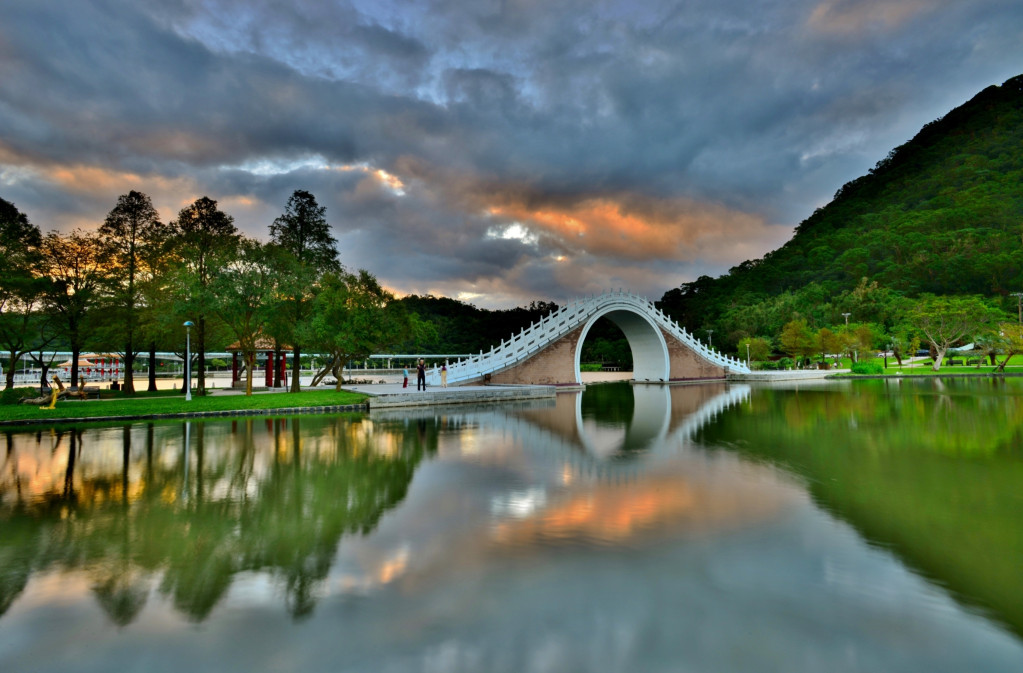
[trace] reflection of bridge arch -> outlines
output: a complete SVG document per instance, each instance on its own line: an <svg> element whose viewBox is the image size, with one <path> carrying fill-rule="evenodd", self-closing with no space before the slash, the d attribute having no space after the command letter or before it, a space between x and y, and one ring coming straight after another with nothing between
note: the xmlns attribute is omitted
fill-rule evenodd
<svg viewBox="0 0 1023 673"><path fill-rule="evenodd" d="M591 437L587 437L587 428L582 419L581 408L582 395L578 395L576 402L577 411L576 415L580 436L580 442L590 455L601 458L605 458L618 452L623 448L632 447L657 450L668 450L672 447L688 444L696 433L725 410L748 399L751 391L750 385L718 384L705 385L681 389L652 385L632 385L635 403L633 416L628 431L622 434L622 440L614 451L608 451ZM678 399L682 392L700 394L680 404ZM716 385L716 389L706 387Z"/></svg>
<svg viewBox="0 0 1023 673"><path fill-rule="evenodd" d="M434 408L371 409L369 416L373 422L398 421L409 423L421 419L444 418L444 423L495 431L524 447L543 447L552 459L575 474L614 478L635 469L633 461L607 460L621 454L623 448L656 452L669 452L690 443L697 432L724 411L748 399L751 391L750 385L716 382L690 386L635 385L631 387L635 396L634 410L628 429L601 437L594 434L593 425L583 422L581 406L582 393L562 393L555 398L494 407L490 405L445 406L442 411Z"/></svg>
<svg viewBox="0 0 1023 673"><path fill-rule="evenodd" d="M668 452L690 443L697 432L724 411L748 399L751 386L720 382L693 386L669 387L654 385L635 385L631 387L636 399L628 428L610 429L602 436L596 424L586 422L582 415L581 393L560 393L556 399L523 403L510 407L445 407L442 413L446 423L472 426L496 432L524 447L541 447L555 460L575 473L607 476L634 469L632 461L607 460L630 450ZM373 421L437 418L438 410L434 409L371 410L370 417Z"/></svg>
<svg viewBox="0 0 1023 673"><path fill-rule="evenodd" d="M621 328L632 350L634 362L634 380L661 383L672 381L722 379L730 372L749 372L744 363L709 349L645 298L619 291L573 301L485 352L448 366L448 382L452 385L474 383L483 380L508 384L536 384L581 385L579 361L581 346L592 325L601 317L606 317ZM439 372L433 370L429 378L431 385L440 384Z"/></svg>
<svg viewBox="0 0 1023 673"><path fill-rule="evenodd" d="M587 454L601 458L606 458L631 448L644 448L656 445L663 441L668 433L672 416L671 393L669 387L650 385L636 385L631 387L634 398L633 416L626 428L609 430L584 418L582 406L583 394L575 394L575 416L579 439Z"/></svg>

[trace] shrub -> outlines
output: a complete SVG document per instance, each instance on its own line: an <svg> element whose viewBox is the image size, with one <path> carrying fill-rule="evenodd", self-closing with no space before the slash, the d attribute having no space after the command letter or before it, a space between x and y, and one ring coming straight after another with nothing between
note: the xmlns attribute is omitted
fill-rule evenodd
<svg viewBox="0 0 1023 673"><path fill-rule="evenodd" d="M852 364L851 371L853 374L876 375L884 373L883 365L875 360L864 360Z"/></svg>
<svg viewBox="0 0 1023 673"><path fill-rule="evenodd" d="M28 387L20 387L16 388L4 389L0 395L0 405L15 405L19 403L21 399L28 397L33 397L38 395L38 391L34 388Z"/></svg>

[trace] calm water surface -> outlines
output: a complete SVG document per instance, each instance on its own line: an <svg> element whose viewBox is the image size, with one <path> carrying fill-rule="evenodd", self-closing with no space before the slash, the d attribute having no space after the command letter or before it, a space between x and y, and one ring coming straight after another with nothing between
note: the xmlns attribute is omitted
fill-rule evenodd
<svg viewBox="0 0 1023 673"><path fill-rule="evenodd" d="M950 672L1023 671L1023 382L951 381L831 383L778 389L719 384L671 388L606 384L533 405L344 416L159 424L8 434L0 444L0 671L368 671L506 672L621 671Z"/></svg>

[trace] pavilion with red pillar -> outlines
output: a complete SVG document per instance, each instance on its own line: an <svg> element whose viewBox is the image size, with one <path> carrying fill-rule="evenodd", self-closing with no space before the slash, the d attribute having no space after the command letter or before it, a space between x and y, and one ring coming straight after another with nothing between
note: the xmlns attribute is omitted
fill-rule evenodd
<svg viewBox="0 0 1023 673"><path fill-rule="evenodd" d="M259 337L256 341L255 350L257 354L265 352L267 357L267 364L265 374L265 387L269 388L274 387L274 376L275 370L279 370L279 377L282 382L285 376L287 361L287 353L293 350L290 346L283 345L277 346L272 338L266 337ZM232 388L240 385L239 370L239 354L244 354L240 342L235 342L225 349L232 354ZM281 351L280 360L275 362L275 354L277 350ZM279 382L278 387L284 385ZM256 384L255 377L252 383Z"/></svg>

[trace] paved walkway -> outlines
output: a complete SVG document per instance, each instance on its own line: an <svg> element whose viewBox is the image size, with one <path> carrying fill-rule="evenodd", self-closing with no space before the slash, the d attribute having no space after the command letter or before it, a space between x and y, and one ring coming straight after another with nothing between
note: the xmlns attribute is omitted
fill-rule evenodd
<svg viewBox="0 0 1023 673"><path fill-rule="evenodd" d="M517 386L479 385L443 387L430 385L425 391L418 391L411 383L408 388L403 388L400 382L396 383L343 385L341 389L370 395L369 404L371 409L398 407L496 402L555 397L557 393L557 387L540 385L528 386Z"/></svg>

